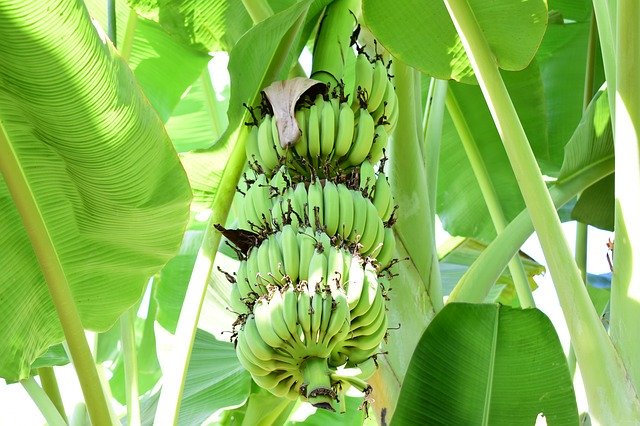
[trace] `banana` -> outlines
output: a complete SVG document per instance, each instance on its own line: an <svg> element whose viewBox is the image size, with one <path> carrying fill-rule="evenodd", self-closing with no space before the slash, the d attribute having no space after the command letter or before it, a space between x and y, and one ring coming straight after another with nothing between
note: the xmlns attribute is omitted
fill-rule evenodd
<svg viewBox="0 0 640 426"><path fill-rule="evenodd" d="M307 210L308 206L308 192L304 182L300 182L295 186L294 193L294 197L297 203L301 208L298 212L304 222L306 216L308 216Z"/></svg>
<svg viewBox="0 0 640 426"><path fill-rule="evenodd" d="M254 313L256 326L260 335L264 341L266 343L273 348L283 348L288 344L288 340L283 340L275 330L271 322L271 311L268 300L263 297L256 301L253 312Z"/></svg>
<svg viewBox="0 0 640 426"><path fill-rule="evenodd" d="M277 127L277 120L275 116L271 120L272 141L273 139L274 148L279 162L286 157L286 149L281 146L278 128Z"/></svg>
<svg viewBox="0 0 640 426"><path fill-rule="evenodd" d="M312 345L311 332L311 298L308 289L304 288L299 291L298 290L297 310L297 314L298 322L302 329L304 335L305 343L306 348L311 348L316 345Z"/></svg>
<svg viewBox="0 0 640 426"><path fill-rule="evenodd" d="M379 218L376 222L377 226L376 235L370 247L367 251L363 252L363 254L371 258L377 258L378 255L382 248L385 234L385 228L383 222Z"/></svg>
<svg viewBox="0 0 640 426"><path fill-rule="evenodd" d="M371 357L366 360L357 364L341 370L340 375L344 376L351 375L359 378L363 380L367 380L372 377L375 373L378 367L375 358Z"/></svg>
<svg viewBox="0 0 640 426"><path fill-rule="evenodd" d="M387 89L385 93L385 100L387 103L386 107L387 123L387 131L390 135L392 133L396 126L399 113L399 107L397 95L395 89L391 80L388 80L387 85Z"/></svg>
<svg viewBox="0 0 640 426"><path fill-rule="evenodd" d="M309 109L309 116L307 126L308 157L314 166L318 167L321 152L320 129L320 116L321 112L317 104L313 104Z"/></svg>
<svg viewBox="0 0 640 426"><path fill-rule="evenodd" d="M252 376L267 376L271 371L265 368L261 360L255 357L249 346L247 339L241 329L236 342L236 354L243 367L250 372Z"/></svg>
<svg viewBox="0 0 640 426"><path fill-rule="evenodd" d="M360 177L359 186L360 189L366 197L370 198L376 183L376 177L374 168L372 163L366 160L360 165L359 172Z"/></svg>
<svg viewBox="0 0 640 426"><path fill-rule="evenodd" d="M290 399L293 400L297 398L299 394L296 391L298 380L292 373L288 378L280 379L276 385L268 389L271 393L277 397Z"/></svg>
<svg viewBox="0 0 640 426"><path fill-rule="evenodd" d="M272 177L269 182L269 189L274 192L276 196L282 196L290 184L291 180L287 166L281 166Z"/></svg>
<svg viewBox="0 0 640 426"><path fill-rule="evenodd" d="M308 112L308 108L304 108L295 111L295 118L298 124L301 133L298 141L294 144L294 148L297 154L301 157L307 158L308 152L308 137L307 130Z"/></svg>
<svg viewBox="0 0 640 426"><path fill-rule="evenodd" d="M239 288L238 291L239 300L243 300L250 297L250 295L253 291L253 288L249 285L249 281L247 275L247 260L240 262L237 273L236 278L236 282L235 287Z"/></svg>
<svg viewBox="0 0 640 426"><path fill-rule="evenodd" d="M346 158L342 163L345 166L356 166L363 162L367 157L371 149L375 132L375 124L372 116L366 109L362 108L359 111L358 117L357 132L350 150Z"/></svg>
<svg viewBox="0 0 640 426"><path fill-rule="evenodd" d="M387 266L392 259L395 252L396 246L396 242L394 233L392 228L384 228L384 236L381 250L377 255L377 261L381 269Z"/></svg>
<svg viewBox="0 0 640 426"><path fill-rule="evenodd" d="M328 323L326 327L322 344L328 347L330 341L340 333L344 328L345 323L349 324L350 320L350 314L346 295L341 291L333 295L333 299L335 303ZM347 326L344 332L345 337L349 330L349 327Z"/></svg>
<svg viewBox="0 0 640 426"><path fill-rule="evenodd" d="M290 281L294 284L297 282L299 275L300 257L300 253L298 244L297 233L293 226L289 225L285 225L281 231L281 240L282 256L285 274L288 276Z"/></svg>
<svg viewBox="0 0 640 426"><path fill-rule="evenodd" d="M357 337L349 340L349 344L360 349L364 351L376 349L382 341L387 331L387 318L386 314L382 316L382 320L380 323L379 327L370 334Z"/></svg>
<svg viewBox="0 0 640 426"><path fill-rule="evenodd" d="M323 191L322 186L319 179L315 179L314 182L310 183L308 189L308 215L310 224L314 231L321 230L324 228L324 224Z"/></svg>
<svg viewBox="0 0 640 426"><path fill-rule="evenodd" d="M298 300L298 296L293 285L289 285L285 290L282 296L283 300L282 308L283 316L286 325L289 332L296 342L300 342L300 336L298 332L298 314L297 310Z"/></svg>
<svg viewBox="0 0 640 426"><path fill-rule="evenodd" d="M380 105L383 100L387 85L388 78L386 66L382 60L376 60L375 64L373 64L373 75L371 91L370 92L367 103L367 109L371 112L375 111Z"/></svg>
<svg viewBox="0 0 640 426"><path fill-rule="evenodd" d="M259 149L259 136L258 138L259 129L257 125L252 125L248 131L246 139L245 152L246 152L247 160L252 163L256 161L261 164L263 163L262 157L260 156Z"/></svg>
<svg viewBox="0 0 640 426"><path fill-rule="evenodd" d="M346 295L349 308L351 311L357 306L364 287L365 268L362 264L362 259L358 256L353 256L349 268L349 278L346 284Z"/></svg>
<svg viewBox="0 0 640 426"><path fill-rule="evenodd" d="M315 250L315 239L310 233L312 232L310 228L304 228L298 232L297 236L299 251L299 269L298 278L300 281L309 279L309 268L310 262Z"/></svg>
<svg viewBox="0 0 640 426"><path fill-rule="evenodd" d="M249 251L246 263L246 267L247 283L250 288L250 293L254 293L258 295L266 294L262 292L263 287L258 285L259 278L258 253L259 247L254 247Z"/></svg>
<svg viewBox="0 0 640 426"><path fill-rule="evenodd" d="M327 270L327 257L324 252L325 251L315 249L309 263L308 283L309 291L312 295L324 290L326 282Z"/></svg>
<svg viewBox="0 0 640 426"><path fill-rule="evenodd" d="M257 254L258 272L258 277L259 277L256 281L264 286L272 281L269 273L271 270L271 266L269 253L271 245L270 240L266 238L261 244L258 248Z"/></svg>
<svg viewBox="0 0 640 426"><path fill-rule="evenodd" d="M343 237L347 238L350 234L353 228L354 212L354 206L353 197L350 190L345 185L340 183L337 187L339 199L338 207L339 213L339 227L338 231Z"/></svg>
<svg viewBox="0 0 640 426"><path fill-rule="evenodd" d="M318 343L321 337L321 328L323 305L323 296L322 292L316 292L311 294L311 344L315 345L316 350L322 350L323 348L318 345ZM329 355L328 353L326 354L317 354L324 357Z"/></svg>
<svg viewBox="0 0 640 426"><path fill-rule="evenodd" d="M324 217L323 221L325 228L325 232L331 237L335 235L338 230L340 219L339 209L340 201L337 185L331 181L326 180L323 190L323 211L324 209L323 217Z"/></svg>
<svg viewBox="0 0 640 426"><path fill-rule="evenodd" d="M372 201L378 212L379 217L382 219L389 208L389 207L393 202L390 185L386 176L383 172L380 172L375 183L375 189Z"/></svg>
<svg viewBox="0 0 640 426"><path fill-rule="evenodd" d="M229 297L229 304L232 311L241 314L246 314L249 312L247 307L245 303L243 303L242 298L239 287L236 283L232 283L231 287L231 291Z"/></svg>
<svg viewBox="0 0 640 426"><path fill-rule="evenodd" d="M334 158L337 160L346 155L351 147L354 138L355 118L354 112L346 102L340 105L336 136L334 146Z"/></svg>
<svg viewBox="0 0 640 426"><path fill-rule="evenodd" d="M334 305L334 300L331 294L327 291L323 291L321 295L322 299L322 304L321 323L319 329L319 334L318 343L322 343L324 341L325 337L327 331L331 316L333 315Z"/></svg>
<svg viewBox="0 0 640 426"><path fill-rule="evenodd" d="M293 345L296 344L289 332L288 327L284 319L283 297L279 289L276 289L273 293L268 303L268 308L270 315L270 319L271 327L280 339Z"/></svg>
<svg viewBox="0 0 640 426"><path fill-rule="evenodd" d="M276 284L281 284L285 274L284 262L281 250L281 242L277 240L276 235L281 236L281 232L277 234L272 234L268 236L269 244L269 252L270 276L275 280Z"/></svg>
<svg viewBox="0 0 640 426"><path fill-rule="evenodd" d="M333 296L341 291L342 285L344 278L344 250L331 246L327 249L324 250L327 257L327 271L326 282Z"/></svg>
<svg viewBox="0 0 640 426"><path fill-rule="evenodd" d="M262 165L265 169L265 173L274 169L278 163L278 156L275 149L272 131L272 119L271 115L266 115L263 119L259 126L258 145L260 156L263 162Z"/></svg>
<svg viewBox="0 0 640 426"><path fill-rule="evenodd" d="M323 158L326 159L330 158L333 152L336 134L335 129L335 111L334 113L333 103L324 101L323 104L320 117L320 153Z"/></svg>
<svg viewBox="0 0 640 426"><path fill-rule="evenodd" d="M249 315L239 335L239 339L243 332L248 345L255 358L259 359L261 364L265 363L266 366L269 361L279 361L282 363L294 363L296 362L289 357L284 355L264 341L258 329L257 321L254 315Z"/></svg>
<svg viewBox="0 0 640 426"><path fill-rule="evenodd" d="M352 229L347 239L352 242L359 242L364 234L367 217L369 200L365 198L359 191L350 191L352 195L352 203L354 215Z"/></svg>
<svg viewBox="0 0 640 426"><path fill-rule="evenodd" d="M351 309L351 315L352 321L357 317L366 313L373 304L378 294L381 298L381 288L378 282L375 268L368 262L365 265L363 272L362 289L357 305Z"/></svg>
<svg viewBox="0 0 640 426"><path fill-rule="evenodd" d="M265 376L261 376L253 377L254 381L261 387L271 392L282 382L290 378L293 372L289 371L276 370L271 372Z"/></svg>
<svg viewBox="0 0 640 426"><path fill-rule="evenodd" d="M370 334L372 334L366 331L376 331L380 324L376 322L382 321L378 318L382 315L386 315L386 307L381 292L377 292L375 297L370 307L365 313L352 319L350 326L351 329L350 338Z"/></svg>
<svg viewBox="0 0 640 426"><path fill-rule="evenodd" d="M384 149L388 143L388 134L385 125L381 124L377 124L375 130L374 139L368 157L369 161L374 164L381 160L384 155Z"/></svg>
<svg viewBox="0 0 640 426"><path fill-rule="evenodd" d="M251 195L250 203L252 204L258 221L255 225L258 225L265 222L270 223L272 219L271 214L271 197L269 191L269 186L264 174L259 174L254 183L248 191Z"/></svg>
<svg viewBox="0 0 640 426"><path fill-rule="evenodd" d="M378 215L378 212L375 206L366 198L366 208L367 208L365 225L359 242L361 245L361 253L368 253L373 248L379 228L382 226L382 221ZM384 235L380 235L381 240Z"/></svg>
<svg viewBox="0 0 640 426"><path fill-rule="evenodd" d="M356 90L354 90L353 102L356 107L359 106L358 99L358 92L363 93L364 98L368 99L372 89L374 69L371 63L365 54L361 53L356 56L355 73L355 82Z"/></svg>

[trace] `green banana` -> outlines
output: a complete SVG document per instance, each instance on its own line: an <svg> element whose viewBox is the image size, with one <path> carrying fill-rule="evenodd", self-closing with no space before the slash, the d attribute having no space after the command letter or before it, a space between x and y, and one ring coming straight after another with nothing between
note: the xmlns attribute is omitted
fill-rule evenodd
<svg viewBox="0 0 640 426"><path fill-rule="evenodd" d="M379 217L382 219L385 215L389 208L389 207L393 202L390 185L386 176L384 172L380 172L375 183L375 189L372 201L378 212Z"/></svg>
<svg viewBox="0 0 640 426"><path fill-rule="evenodd" d="M300 336L298 332L298 296L293 285L289 285L284 291L283 296L283 303L282 308L284 321L290 334L294 337L295 341L300 342Z"/></svg>
<svg viewBox="0 0 640 426"><path fill-rule="evenodd" d="M358 256L353 256L349 268L349 278L346 284L346 294L347 300L350 310L356 307L361 296L364 286L365 267L362 263L362 259Z"/></svg>
<svg viewBox="0 0 640 426"><path fill-rule="evenodd" d="M320 116L321 112L317 104L312 104L309 109L309 116L307 124L308 157L314 166L318 167L321 152L320 129Z"/></svg>
<svg viewBox="0 0 640 426"><path fill-rule="evenodd" d="M239 300L243 300L249 298L251 293L253 292L253 288L249 284L247 273L247 260L242 260L239 265L236 277L236 287L238 288L238 292Z"/></svg>
<svg viewBox="0 0 640 426"><path fill-rule="evenodd" d="M284 308L283 303L284 301L281 293L279 289L276 289L272 294L270 299L268 302L268 308L270 315L270 323L273 330L280 339L295 345L295 341L290 334L289 330L284 318Z"/></svg>
<svg viewBox="0 0 640 426"><path fill-rule="evenodd" d="M333 296L340 292L345 274L344 273L344 250L331 246L327 249L324 250L327 257L327 273L326 282Z"/></svg>
<svg viewBox="0 0 640 426"><path fill-rule="evenodd" d="M266 286L266 284L272 281L269 275L270 270L271 266L269 253L271 244L268 239L262 242L258 248L257 254L258 274L257 282L262 284Z"/></svg>
<svg viewBox="0 0 640 426"><path fill-rule="evenodd" d="M314 231L321 230L323 229L324 225L323 189L319 179L315 179L312 183L309 184L308 191L308 215L310 224Z"/></svg>
<svg viewBox="0 0 640 426"><path fill-rule="evenodd" d="M396 242L394 233L392 228L384 228L384 236L381 250L377 255L377 261L381 269L387 266L392 259L395 252L396 246Z"/></svg>
<svg viewBox="0 0 640 426"><path fill-rule="evenodd" d="M258 135L259 133L259 129L257 125L252 125L247 131L245 150L248 162L257 162L261 164L263 163L262 157L260 156L259 149L259 139Z"/></svg>
<svg viewBox="0 0 640 426"><path fill-rule="evenodd" d="M285 225L281 231L281 241L282 255L284 267L284 271L292 283L296 283L299 277L300 257L300 253L298 244L297 233L293 226L289 225Z"/></svg>
<svg viewBox="0 0 640 426"><path fill-rule="evenodd" d="M378 255L382 248L385 232L385 228L383 222L379 218L376 222L377 226L375 237L369 249L363 252L363 255L367 256L371 258L377 258Z"/></svg>
<svg viewBox="0 0 640 426"><path fill-rule="evenodd" d="M375 132L375 124L371 115L365 108L360 108L358 115L357 132L349 152L341 164L347 167L352 166L356 166L362 163L367 157L371 149Z"/></svg>
<svg viewBox="0 0 640 426"><path fill-rule="evenodd" d="M366 160L362 162L359 168L359 188L365 196L370 198L376 183L376 177L375 170L372 163Z"/></svg>
<svg viewBox="0 0 640 426"><path fill-rule="evenodd" d="M323 101L323 104L320 117L320 153L322 158L326 159L330 158L333 152L335 139L336 135L335 130L335 114L332 102Z"/></svg>
<svg viewBox="0 0 640 426"><path fill-rule="evenodd" d="M373 83L373 78L374 70L372 65L368 58L364 53L359 53L356 58L355 69L355 87L352 106L353 105L357 107L360 106L358 102L358 92L364 93L365 99L368 99Z"/></svg>
<svg viewBox="0 0 640 426"><path fill-rule="evenodd" d="M257 300L254 306L253 313L254 313L256 326L263 341L273 348L283 348L290 342L281 338L276 332L271 321L271 311L269 307L269 301L263 297Z"/></svg>
<svg viewBox="0 0 640 426"><path fill-rule="evenodd" d="M339 212L339 227L338 231L343 237L348 238L353 228L354 216L354 204L353 197L350 190L345 185L340 183L337 187L339 198L338 208Z"/></svg>
<svg viewBox="0 0 640 426"><path fill-rule="evenodd" d="M283 256L281 250L281 243L276 239L276 235L281 235L280 233L278 234L272 234L268 236L269 244L269 266L270 276L275 280L276 284L280 284L282 281L286 273L284 269L284 263Z"/></svg>
<svg viewBox="0 0 640 426"><path fill-rule="evenodd" d="M300 137L296 143L294 144L294 148L297 154L301 157L306 158L308 154L308 135L307 130L308 112L308 108L304 108L295 111L295 118L298 124L300 131Z"/></svg>
<svg viewBox="0 0 640 426"><path fill-rule="evenodd" d="M371 91L368 98L367 105L367 109L370 111L375 111L380 105L383 100L387 85L388 78L386 66L382 60L377 60L373 65L373 75Z"/></svg>
<svg viewBox="0 0 640 426"><path fill-rule="evenodd" d="M275 151L278 158L278 163L282 159L286 159L286 149L281 146L279 132L277 126L277 120L275 116L274 116L271 121L272 138Z"/></svg>
<svg viewBox="0 0 640 426"><path fill-rule="evenodd" d="M265 172L269 172L277 166L279 161L277 153L274 144L272 129L272 115L266 115L263 119L259 126L258 145L260 156L263 162L261 165L263 166Z"/></svg>
<svg viewBox="0 0 640 426"><path fill-rule="evenodd" d="M245 303L242 302L242 298L239 287L237 283L231 285L231 292L229 296L229 304L232 311L241 314L245 314L250 313Z"/></svg>
<svg viewBox="0 0 640 426"><path fill-rule="evenodd" d="M352 195L352 203L354 215L352 230L351 231L347 238L351 242L359 242L364 232L367 218L368 208L369 201L358 191L350 191Z"/></svg>
<svg viewBox="0 0 640 426"><path fill-rule="evenodd" d="M324 290L326 282L327 270L327 258L324 252L316 249L310 259L308 279L309 292L313 295Z"/></svg>
<svg viewBox="0 0 640 426"><path fill-rule="evenodd" d="M309 276L309 268L310 262L315 250L315 240L311 233L312 232L310 228L304 228L299 230L297 237L299 250L299 267L298 280L308 280Z"/></svg>
<svg viewBox="0 0 640 426"><path fill-rule="evenodd" d="M363 272L362 287L360 296L356 305L351 308L351 315L352 321L359 316L365 314L373 304L377 294L381 294L381 290L377 278L376 270L371 263L367 262L365 265Z"/></svg>
<svg viewBox="0 0 640 426"><path fill-rule="evenodd" d="M298 291L297 310L297 314L298 322L302 329L304 335L306 348L310 348L312 347L311 326L311 298L308 289L299 288L301 289Z"/></svg>
<svg viewBox="0 0 640 426"><path fill-rule="evenodd" d="M384 150L388 143L388 134L385 125L381 124L377 124L375 128L374 138L368 157L369 161L374 164L379 162L383 158L384 154Z"/></svg>
<svg viewBox="0 0 640 426"><path fill-rule="evenodd" d="M264 174L259 174L254 183L248 191L251 195L250 203L252 204L258 221L257 225L265 222L270 223L272 219L271 214L271 200L269 192L269 186Z"/></svg>
<svg viewBox="0 0 640 426"><path fill-rule="evenodd" d="M315 350L321 352L316 354L324 357L330 355L327 353L322 353L323 348L318 343L321 337L321 328L323 304L323 293L318 291L311 294L311 344L315 346Z"/></svg>
<svg viewBox="0 0 640 426"><path fill-rule="evenodd" d="M340 202L337 185L331 181L326 180L323 190L323 221L325 228L325 232L330 236L334 236L338 230L340 220L339 207Z"/></svg>
<svg viewBox="0 0 640 426"><path fill-rule="evenodd" d="M338 120L336 136L334 146L334 158L338 160L348 153L354 139L355 119L354 113L350 106L346 102L340 104L340 108Z"/></svg>
<svg viewBox="0 0 640 426"><path fill-rule="evenodd" d="M373 248L378 230L382 224L382 222L374 205L367 199L366 202L366 219L363 232L359 242L361 245L361 253L367 253ZM381 234L380 238L382 238Z"/></svg>

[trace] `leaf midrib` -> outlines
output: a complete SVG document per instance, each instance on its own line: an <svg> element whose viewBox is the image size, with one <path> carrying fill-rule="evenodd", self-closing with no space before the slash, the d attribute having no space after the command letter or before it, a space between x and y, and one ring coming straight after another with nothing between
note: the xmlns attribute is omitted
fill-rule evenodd
<svg viewBox="0 0 640 426"><path fill-rule="evenodd" d="M482 425L489 426L489 420L492 390L493 390L493 382L495 366L496 351L498 335L499 321L498 317L499 313L496 309L496 319L494 322L491 351L490 355L488 373L485 395L483 414Z"/></svg>

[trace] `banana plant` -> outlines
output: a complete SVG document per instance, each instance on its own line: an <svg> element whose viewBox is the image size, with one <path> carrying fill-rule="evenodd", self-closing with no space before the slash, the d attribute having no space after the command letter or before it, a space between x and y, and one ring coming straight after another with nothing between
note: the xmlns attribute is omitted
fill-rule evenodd
<svg viewBox="0 0 640 426"><path fill-rule="evenodd" d="M117 0L5 1L0 4L0 218L1 309L0 372L9 393L21 385L49 424L287 424L534 424L542 414L549 424L577 424L586 416L603 425L640 423L638 347L631 324L637 323L638 264L637 193L640 186L638 68L640 6L631 0L442 1L324 0L163 1ZM535 276L545 269L520 249L532 233L537 233L571 338L571 354L566 358L555 327L537 305ZM587 225L614 231L610 278L586 274ZM66 382L57 383L56 372L73 366L84 396L70 411ZM582 231L575 260L559 224L579 220ZM576 391L585 392L589 409L579 414ZM584 389L575 388L571 364L578 364ZM438 222L453 238L437 245ZM28 422L26 413L6 412L11 421Z"/></svg>

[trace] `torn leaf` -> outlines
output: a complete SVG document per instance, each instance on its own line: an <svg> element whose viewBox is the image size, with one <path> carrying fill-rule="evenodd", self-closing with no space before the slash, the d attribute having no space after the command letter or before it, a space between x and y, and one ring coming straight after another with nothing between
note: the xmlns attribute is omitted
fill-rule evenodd
<svg viewBox="0 0 640 426"><path fill-rule="evenodd" d="M297 77L292 79L274 82L269 86L264 89L266 95L272 108L276 122L281 147L285 148L294 144L300 138L300 130L297 122L295 118L295 105L304 93L313 87L319 85L323 86L322 90L326 89L325 83L317 80L310 79L303 77Z"/></svg>

